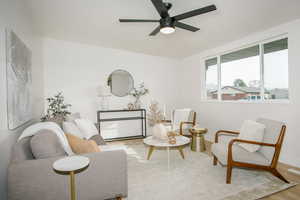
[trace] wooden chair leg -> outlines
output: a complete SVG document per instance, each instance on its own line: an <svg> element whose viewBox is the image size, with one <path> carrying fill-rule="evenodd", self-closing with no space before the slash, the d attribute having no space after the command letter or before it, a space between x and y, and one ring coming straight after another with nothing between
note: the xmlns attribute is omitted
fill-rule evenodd
<svg viewBox="0 0 300 200"><path fill-rule="evenodd" d="M227 175L226 182L227 184L231 184L231 179L232 171L232 167L229 163L227 166Z"/></svg>
<svg viewBox="0 0 300 200"><path fill-rule="evenodd" d="M217 157L215 156L213 156L213 165L216 166L218 161Z"/></svg>
<svg viewBox="0 0 300 200"><path fill-rule="evenodd" d="M271 172L272 174L280 179L286 183L289 183L289 181L282 176L278 171L277 169L273 169Z"/></svg>

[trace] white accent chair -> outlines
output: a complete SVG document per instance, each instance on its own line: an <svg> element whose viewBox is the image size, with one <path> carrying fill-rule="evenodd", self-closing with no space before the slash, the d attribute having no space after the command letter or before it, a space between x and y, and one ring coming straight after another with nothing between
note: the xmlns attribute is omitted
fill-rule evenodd
<svg viewBox="0 0 300 200"><path fill-rule="evenodd" d="M195 112L190 109L186 108L187 109L175 109L172 113L171 120L163 120L163 121L168 128L168 130L173 131L185 136L190 137L191 137L191 135L188 130L190 128L194 126L195 126L196 122L196 112Z"/></svg>
<svg viewBox="0 0 300 200"><path fill-rule="evenodd" d="M289 183L276 169L278 162L282 145L286 130L285 123L272 120L266 119L261 118L256 121L266 126L263 142L259 142L246 140L236 139L239 132L222 130L218 131L215 136L215 142L212 146L211 150L214 158L213 164L217 166L217 162L224 166L227 166L227 176L226 183L230 185L231 181L232 167L239 167L255 169L260 170L264 170L268 171L285 182ZM254 144L261 145L260 149L253 153L250 152L238 145L235 144L240 143Z"/></svg>

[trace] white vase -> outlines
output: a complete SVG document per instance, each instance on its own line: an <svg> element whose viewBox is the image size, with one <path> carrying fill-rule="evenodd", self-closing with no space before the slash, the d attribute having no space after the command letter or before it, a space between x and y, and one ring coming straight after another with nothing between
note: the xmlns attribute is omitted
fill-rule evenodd
<svg viewBox="0 0 300 200"><path fill-rule="evenodd" d="M167 129L162 123L158 123L157 125L156 123L152 129L152 133L154 138L156 139L163 140L167 140L168 138L167 132L168 133Z"/></svg>

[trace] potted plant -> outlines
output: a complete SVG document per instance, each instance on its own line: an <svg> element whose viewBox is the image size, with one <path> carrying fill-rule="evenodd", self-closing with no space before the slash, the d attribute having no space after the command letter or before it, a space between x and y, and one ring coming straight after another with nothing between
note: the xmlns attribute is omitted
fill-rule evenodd
<svg viewBox="0 0 300 200"><path fill-rule="evenodd" d="M52 121L58 123L60 126L64 120L65 121L67 116L71 114L72 113L68 110L71 106L71 104L66 104L64 101L64 97L60 91L59 93L53 96L46 99L48 104L48 109L47 107L46 115L41 118L41 121Z"/></svg>

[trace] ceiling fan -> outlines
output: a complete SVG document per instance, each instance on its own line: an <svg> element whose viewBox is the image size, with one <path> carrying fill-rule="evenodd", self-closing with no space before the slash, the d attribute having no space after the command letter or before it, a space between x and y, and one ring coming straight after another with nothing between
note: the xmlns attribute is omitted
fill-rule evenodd
<svg viewBox="0 0 300 200"><path fill-rule="evenodd" d="M175 27L181 28L190 31L195 32L201 29L186 24L179 21L185 19L192 17L203 14L213 11L217 9L215 5L212 5L208 6L188 12L178 15L171 17L168 12L171 9L172 5L171 3L164 2L161 0L151 0L154 6L158 12L162 19L158 20L138 19L119 19L120 22L159 22L160 24L151 34L150 32L150 36L154 36L159 32L163 33L164 34L170 34L174 32L175 32Z"/></svg>

